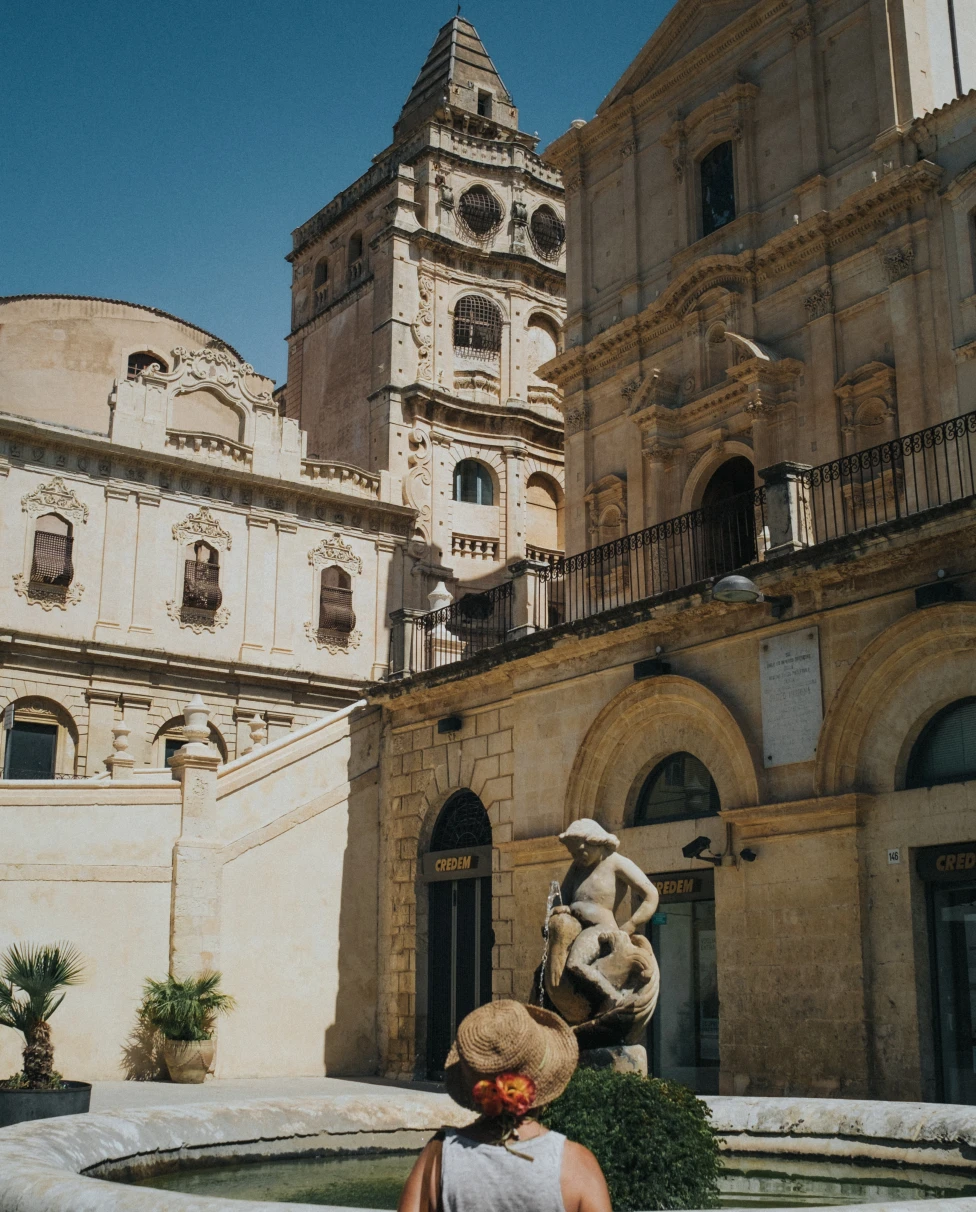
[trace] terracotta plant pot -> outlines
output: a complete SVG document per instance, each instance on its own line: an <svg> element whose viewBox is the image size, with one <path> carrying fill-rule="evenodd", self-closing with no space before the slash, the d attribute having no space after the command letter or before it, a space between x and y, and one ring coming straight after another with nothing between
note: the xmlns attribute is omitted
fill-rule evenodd
<svg viewBox="0 0 976 1212"><path fill-rule="evenodd" d="M163 1043L163 1054L171 1081L175 1083L202 1083L212 1070L216 1045L213 1040L193 1041L180 1041L165 1039Z"/></svg>

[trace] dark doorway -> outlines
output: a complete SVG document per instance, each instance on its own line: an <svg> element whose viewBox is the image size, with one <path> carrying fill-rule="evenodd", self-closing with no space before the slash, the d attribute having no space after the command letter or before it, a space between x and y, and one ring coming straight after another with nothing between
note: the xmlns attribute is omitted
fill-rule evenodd
<svg viewBox="0 0 976 1212"><path fill-rule="evenodd" d="M718 1094L719 1062L719 1013L713 871L696 870L650 876L659 891L660 904L647 929L661 970L661 995L648 1032L649 1069L653 1076L678 1081L700 1094Z"/></svg>
<svg viewBox="0 0 976 1212"><path fill-rule="evenodd" d="M15 720L7 734L3 778L8 779L54 779L58 728L54 725Z"/></svg>
<svg viewBox="0 0 976 1212"><path fill-rule="evenodd" d="M423 874L428 883L428 950L427 1075L435 1079L443 1075L444 1062L460 1021L472 1010L492 999L492 966L491 825L481 800L467 789L454 794L443 807L435 826L429 851L424 857Z"/></svg>
<svg viewBox="0 0 976 1212"><path fill-rule="evenodd" d="M699 548L701 565L699 579L722 575L749 564L757 558L754 489L755 476L752 463L743 455L728 460L719 467L709 481L702 495L700 541Z"/></svg>

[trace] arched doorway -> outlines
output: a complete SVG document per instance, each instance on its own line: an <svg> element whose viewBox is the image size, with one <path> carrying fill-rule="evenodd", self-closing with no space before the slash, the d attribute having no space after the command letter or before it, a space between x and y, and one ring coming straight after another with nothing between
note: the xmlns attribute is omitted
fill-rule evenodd
<svg viewBox="0 0 976 1212"><path fill-rule="evenodd" d="M423 875L428 884L428 1012L427 1067L429 1077L439 1077L459 1022L472 1010L491 1000L492 952L493 936L491 916L491 825L482 801L468 789L456 791L442 808L435 825L428 851L423 860Z"/></svg>
<svg viewBox="0 0 976 1212"><path fill-rule="evenodd" d="M743 456L734 456L719 466L706 485L701 500L701 534L699 579L724 574L754 562L756 556L756 531L755 506L751 495L755 484L754 468L749 459Z"/></svg>

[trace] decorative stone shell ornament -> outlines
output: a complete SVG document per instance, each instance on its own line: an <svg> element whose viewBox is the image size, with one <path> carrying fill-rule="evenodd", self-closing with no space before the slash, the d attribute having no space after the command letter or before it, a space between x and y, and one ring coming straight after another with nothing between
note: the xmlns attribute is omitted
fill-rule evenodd
<svg viewBox="0 0 976 1212"><path fill-rule="evenodd" d="M78 499L74 491L67 486L61 477L53 477L49 483L41 486L22 498L22 509L31 519L55 511L73 524L87 523L89 512L88 506Z"/></svg>
<svg viewBox="0 0 976 1212"><path fill-rule="evenodd" d="M316 569L336 564L346 568L357 575L362 572L362 561L360 557L356 556L351 547L343 541L340 535L336 531L331 538L324 539L308 553L309 564Z"/></svg>
<svg viewBox="0 0 976 1212"><path fill-rule="evenodd" d="M173 526L172 530L173 538L183 547L193 539L202 538L219 550L230 550L232 545L232 536L223 529L205 506L202 506L196 514L190 513L185 520Z"/></svg>

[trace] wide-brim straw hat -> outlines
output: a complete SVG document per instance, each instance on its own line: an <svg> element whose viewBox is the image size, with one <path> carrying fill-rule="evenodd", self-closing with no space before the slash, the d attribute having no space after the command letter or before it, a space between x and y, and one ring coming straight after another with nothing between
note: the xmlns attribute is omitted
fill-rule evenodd
<svg viewBox="0 0 976 1212"><path fill-rule="evenodd" d="M480 1110L471 1091L479 1080L492 1080L501 1074L515 1073L529 1077L535 1083L536 1095L531 1107L544 1106L558 1097L567 1086L578 1064L578 1044L572 1029L556 1014L545 1009L511 1000L496 1000L474 1010L460 1024L445 1064L445 1088L453 1100L469 1110Z"/></svg>

